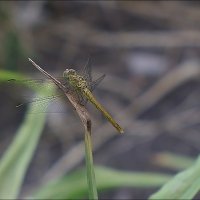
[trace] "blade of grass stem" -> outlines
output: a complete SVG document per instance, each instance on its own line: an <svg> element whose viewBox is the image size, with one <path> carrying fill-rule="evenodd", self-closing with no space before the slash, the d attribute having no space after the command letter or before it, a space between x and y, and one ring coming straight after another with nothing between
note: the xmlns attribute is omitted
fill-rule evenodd
<svg viewBox="0 0 200 200"><path fill-rule="evenodd" d="M44 125L45 119L45 114L40 114L39 116L35 115L28 114L33 109L29 107L29 110L26 116L24 121L18 131L15 138L4 155L0 162L0 199L15 199L18 195L28 167L33 155L42 131Z"/></svg>
<svg viewBox="0 0 200 200"><path fill-rule="evenodd" d="M98 199L97 189L95 177L94 168L93 160L92 149L91 135L86 129L85 134L85 151L86 163L87 177L88 185L89 199Z"/></svg>

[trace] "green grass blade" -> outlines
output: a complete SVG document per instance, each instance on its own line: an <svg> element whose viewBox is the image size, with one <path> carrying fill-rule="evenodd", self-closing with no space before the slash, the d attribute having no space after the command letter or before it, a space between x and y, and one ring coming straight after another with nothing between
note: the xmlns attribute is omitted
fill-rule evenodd
<svg viewBox="0 0 200 200"><path fill-rule="evenodd" d="M9 79L20 79L18 80L26 79L25 76L22 75L18 73L10 71L4 70L0 70L0 82L8 82Z"/></svg>
<svg viewBox="0 0 200 200"><path fill-rule="evenodd" d="M28 166L32 157L36 147L45 122L45 114L35 115L31 114L26 116L23 123L17 132L16 136L14 140L4 155L0 162L0 199L10 198L14 199L18 196L21 186L23 180ZM30 108L28 112L31 112L31 108Z"/></svg>
<svg viewBox="0 0 200 200"><path fill-rule="evenodd" d="M162 152L155 155L152 161L152 162L155 166L155 164L160 166L175 170L179 170L179 171L187 168L193 165L195 161L194 159L187 156L185 156L167 152Z"/></svg>
<svg viewBox="0 0 200 200"><path fill-rule="evenodd" d="M98 197L96 183L94 169L93 161L92 148L91 137L90 133L86 131L85 136L85 149L86 165L87 175L88 185L89 199L98 199Z"/></svg>
<svg viewBox="0 0 200 200"><path fill-rule="evenodd" d="M30 107L21 126L17 132L15 137L0 161L0 199L16 199L20 191L21 186L26 172L29 164L31 160L36 147L43 128L45 121L45 112L38 115L28 114L32 112L32 107ZM0 81L6 81L11 78L21 78L24 76L7 71L0 71Z"/></svg>
<svg viewBox="0 0 200 200"><path fill-rule="evenodd" d="M151 196L150 199L192 199L197 193L200 189L200 157L199 157L196 163L189 168L177 174L172 180L167 183L156 193Z"/></svg>
<svg viewBox="0 0 200 200"><path fill-rule="evenodd" d="M103 167L95 167L95 172L98 190L107 190L112 188L123 187L133 187L142 188L157 187L162 185L168 181L172 176L162 174L150 173L128 172L121 171ZM68 175L58 180L56 180L51 183L40 188L40 189L34 196L33 194L33 199L75 199L86 198L88 191L87 183L85 175L85 170L79 170Z"/></svg>

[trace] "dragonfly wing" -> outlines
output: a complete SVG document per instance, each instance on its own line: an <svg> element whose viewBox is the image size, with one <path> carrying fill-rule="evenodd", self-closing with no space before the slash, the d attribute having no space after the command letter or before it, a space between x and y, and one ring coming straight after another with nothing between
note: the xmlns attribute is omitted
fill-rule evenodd
<svg viewBox="0 0 200 200"><path fill-rule="evenodd" d="M11 79L7 81L9 86L13 87L11 88L15 88L19 87L24 86L37 91L40 92L44 91L48 92L52 91L52 87L55 87L55 83L52 80L48 79L33 79L21 80ZM59 76L58 80L62 83L64 82L63 78L60 78ZM57 91L60 91L60 88L57 87ZM65 83L66 88L67 90L67 86Z"/></svg>
<svg viewBox="0 0 200 200"><path fill-rule="evenodd" d="M85 65L82 71L82 74L84 78L87 82L92 82L92 78L91 73L92 69L91 64L92 64L91 59L91 57L89 57L86 64Z"/></svg>
<svg viewBox="0 0 200 200"><path fill-rule="evenodd" d="M35 79L18 79L20 80L16 79L12 78L13 79L10 79L6 82L13 84L23 84L25 85L30 84L34 84L32 85L36 84L47 83L51 83L54 82L50 79L44 78L39 79L41 78ZM57 77L56 79L60 81L63 81L63 77Z"/></svg>
<svg viewBox="0 0 200 200"><path fill-rule="evenodd" d="M24 103L20 104L16 106L19 111L19 112L23 110L24 110L25 107L29 106L33 107L32 108L31 114L48 113L50 112L54 113L61 113L65 111L63 110L65 109L61 108L61 101L60 99L65 96L63 95L56 95L52 96L38 97L34 98L26 97L24 99ZM49 107L51 111L48 110Z"/></svg>
<svg viewBox="0 0 200 200"><path fill-rule="evenodd" d="M88 83L90 91L93 91L100 83L105 77L105 74L104 74L94 81L92 81L92 70L91 63L92 65L91 58L92 57L89 57L85 66L84 67L82 72L83 76Z"/></svg>
<svg viewBox="0 0 200 200"><path fill-rule="evenodd" d="M105 74L103 74L103 75L99 77L99 78L94 81L92 81L92 83L90 85L90 90L93 91L101 82L105 77Z"/></svg>
<svg viewBox="0 0 200 200"><path fill-rule="evenodd" d="M19 93L19 91L23 85L25 88L29 88L36 91L39 96L37 98L33 98L33 93L29 90L24 90L24 94L27 96L23 95L22 94L23 102L23 103L16 106L19 112L21 112L27 106L32 106L33 108L32 114L33 113L38 113L38 109L41 113L47 112L46 110L49 105L55 105L55 102L58 102L58 105L60 104L59 101L60 97L66 96L65 95L62 90L57 87L56 86L52 80L48 79L38 79L22 80L10 79L9 81L8 79L8 84L11 89L14 89L14 93ZM53 106L58 108L54 108L54 112L58 113L63 112L63 107L61 110L60 106L55 106ZM63 79L64 78L60 78L60 83ZM67 89L67 84L66 86L66 91Z"/></svg>

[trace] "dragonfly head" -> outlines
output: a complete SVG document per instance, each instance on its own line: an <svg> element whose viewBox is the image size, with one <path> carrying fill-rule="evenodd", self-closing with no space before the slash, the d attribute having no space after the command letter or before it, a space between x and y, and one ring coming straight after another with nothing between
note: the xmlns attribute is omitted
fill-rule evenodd
<svg viewBox="0 0 200 200"><path fill-rule="evenodd" d="M67 78L71 75L76 75L76 71L73 69L66 69L63 73L63 77Z"/></svg>

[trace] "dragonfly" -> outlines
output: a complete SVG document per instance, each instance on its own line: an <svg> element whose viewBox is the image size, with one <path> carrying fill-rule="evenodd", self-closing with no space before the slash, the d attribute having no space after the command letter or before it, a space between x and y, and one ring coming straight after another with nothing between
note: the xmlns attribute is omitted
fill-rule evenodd
<svg viewBox="0 0 200 200"><path fill-rule="evenodd" d="M83 70L83 75L80 75L76 70L72 69L66 69L63 73L62 81L61 81L54 77L43 69L33 61L29 58L28 58L31 63L54 84L56 85L56 86L60 91L60 92L64 94L66 92L71 92L76 95L78 101L81 105L85 105L88 101L94 105L103 115L116 129L119 133L124 133L123 129L121 127L113 118L105 108L99 103L95 97L92 92L99 83L104 79L105 75L100 76L97 80L93 81L91 75L91 66L89 63L89 58ZM36 104L41 100L45 100L45 98L43 98L41 99L37 99L32 101L32 103ZM46 98L51 98L53 99L60 95L53 95ZM18 107L23 105L24 104L19 104Z"/></svg>

